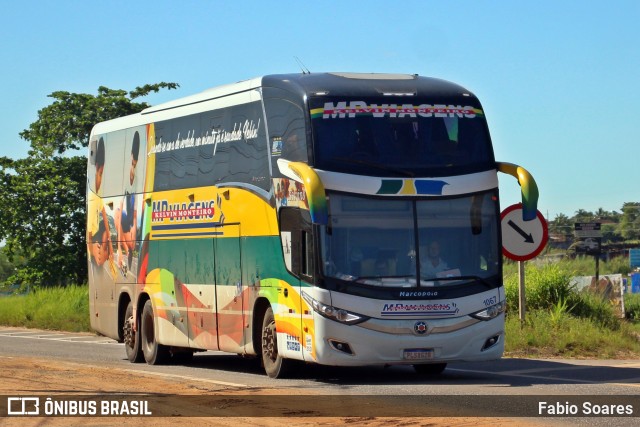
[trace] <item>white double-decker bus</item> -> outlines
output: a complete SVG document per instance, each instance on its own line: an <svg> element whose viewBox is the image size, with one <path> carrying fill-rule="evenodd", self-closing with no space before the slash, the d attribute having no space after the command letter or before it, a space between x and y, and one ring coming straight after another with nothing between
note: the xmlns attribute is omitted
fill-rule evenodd
<svg viewBox="0 0 640 427"><path fill-rule="evenodd" d="M296 361L340 366L411 364L420 373L440 373L449 362L498 359L503 354L505 297L502 276L498 170L515 175L522 185L525 220L535 216L538 191L531 176L521 167L496 162L483 109L473 93L448 81L409 75L327 73L273 75L225 86L95 126L92 136L88 185L89 212L88 229L92 326L104 334L125 341L129 360L156 364L173 357L187 358L198 350L221 350L260 358L269 377L282 377ZM133 147L140 150L133 161Z"/></svg>

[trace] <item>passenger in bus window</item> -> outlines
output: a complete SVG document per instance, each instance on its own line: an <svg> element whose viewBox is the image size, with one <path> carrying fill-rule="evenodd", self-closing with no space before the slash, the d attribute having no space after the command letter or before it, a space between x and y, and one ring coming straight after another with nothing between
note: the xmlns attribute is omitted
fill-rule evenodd
<svg viewBox="0 0 640 427"><path fill-rule="evenodd" d="M131 161L128 179L125 183L125 194L120 204L115 213L115 222L118 239L118 247L117 252L118 264L124 275L132 267L133 255L136 241L137 223L137 213L135 199L136 185L136 169L138 162L140 143L140 137L139 132L135 132L133 139L131 153ZM124 259L124 253L127 253L127 260Z"/></svg>
<svg viewBox="0 0 640 427"><path fill-rule="evenodd" d="M96 146L95 165L95 192L89 192L88 209L88 219L87 240L90 244L90 254L94 262L99 266L103 265L112 253L112 247L107 216L102 199L102 180L104 172L105 160L105 148L104 139L100 138Z"/></svg>
<svg viewBox="0 0 640 427"><path fill-rule="evenodd" d="M424 278L435 278L439 273L449 269L447 263L440 257L440 246L438 241L432 241L428 247L426 253L426 257L421 254L421 264L420 262L421 276Z"/></svg>

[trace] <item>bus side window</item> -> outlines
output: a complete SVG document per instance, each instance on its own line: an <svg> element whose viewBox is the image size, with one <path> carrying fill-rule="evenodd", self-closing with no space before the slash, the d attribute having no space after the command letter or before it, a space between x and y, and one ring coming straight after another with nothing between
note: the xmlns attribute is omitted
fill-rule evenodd
<svg viewBox="0 0 640 427"><path fill-rule="evenodd" d="M293 98L290 93L275 88L264 88L264 101L269 133L269 147L271 154L273 177L281 177L276 161L281 157L287 160L304 162L308 160L306 131L305 126L305 116L301 105L289 98Z"/></svg>
<svg viewBox="0 0 640 427"><path fill-rule="evenodd" d="M313 277L313 236L311 232L306 230L301 230L301 254L300 273L304 276L309 277Z"/></svg>
<svg viewBox="0 0 640 427"><path fill-rule="evenodd" d="M280 228L284 259L288 270L295 276L310 282L314 276L314 248L311 221L309 211L297 208L291 208L285 207L280 210Z"/></svg>

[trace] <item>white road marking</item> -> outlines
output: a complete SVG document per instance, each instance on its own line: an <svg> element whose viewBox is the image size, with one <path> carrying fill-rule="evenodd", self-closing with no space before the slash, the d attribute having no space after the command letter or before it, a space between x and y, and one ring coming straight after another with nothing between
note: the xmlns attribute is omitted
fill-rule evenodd
<svg viewBox="0 0 640 427"><path fill-rule="evenodd" d="M109 338L89 335L76 335L61 333L53 333L47 334L40 331L36 332L26 331L0 330L0 337L3 336L15 338L34 339L69 342L74 342L90 344L114 344L119 345L120 343Z"/></svg>
<svg viewBox="0 0 640 427"><path fill-rule="evenodd" d="M181 379L182 380L203 382L218 385L230 387L243 388L247 388L251 387L245 384L234 383L195 377L182 375L163 373L143 370L127 369L120 369L123 371L136 374L150 375L167 378Z"/></svg>
<svg viewBox="0 0 640 427"><path fill-rule="evenodd" d="M631 387L640 387L637 383L640 379L638 378L631 378L624 381L629 381L629 383L623 382L596 381L594 380L583 380L564 376L556 377L549 377L534 375L520 374L517 372L526 372L531 371L538 372L562 370L576 370L580 369L595 368L592 366L578 366L571 368L562 368L536 369L517 371L494 372L478 370L458 369L455 368L447 369L447 371L454 371L466 373L470 373L487 374L499 376L527 378L531 379L553 381L565 381L583 384L604 384Z"/></svg>

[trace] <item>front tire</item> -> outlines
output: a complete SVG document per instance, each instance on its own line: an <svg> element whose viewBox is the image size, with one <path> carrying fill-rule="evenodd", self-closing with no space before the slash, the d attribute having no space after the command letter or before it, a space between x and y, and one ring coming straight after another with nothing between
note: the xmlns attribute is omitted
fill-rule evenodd
<svg viewBox="0 0 640 427"><path fill-rule="evenodd" d="M284 359L278 352L276 324L272 308L270 306L265 313L263 321L262 332L262 361L265 371L270 378L284 378L289 372L292 361Z"/></svg>
<svg viewBox="0 0 640 427"><path fill-rule="evenodd" d="M170 355L169 348L157 342L155 335L155 330L154 315L151 301L147 300L144 306L141 318L141 345L144 358L148 364L153 365L161 364L167 361Z"/></svg>
<svg viewBox="0 0 640 427"><path fill-rule="evenodd" d="M145 359L141 348L139 328L140 324L138 322L138 328L135 328L135 320L133 314L133 304L130 300L126 309L122 327L124 344L128 360L132 363L140 363Z"/></svg>

